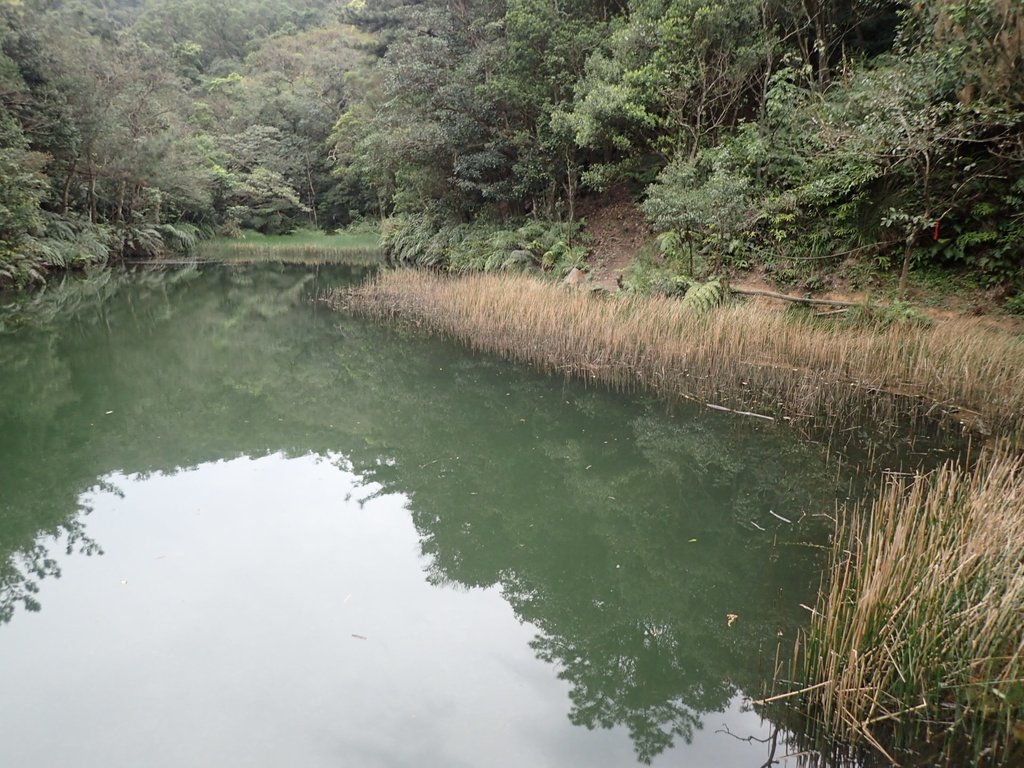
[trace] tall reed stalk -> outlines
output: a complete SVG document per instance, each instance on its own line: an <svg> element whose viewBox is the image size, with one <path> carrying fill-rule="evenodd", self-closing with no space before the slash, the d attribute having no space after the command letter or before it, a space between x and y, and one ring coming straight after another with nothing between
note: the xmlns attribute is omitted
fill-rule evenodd
<svg viewBox="0 0 1024 768"><path fill-rule="evenodd" d="M763 415L822 426L835 432L856 429L859 425L946 413L972 427L1005 435L1024 434L1024 341L971 320L944 321L932 327L840 328L795 318L756 304L733 304L700 314L672 299L656 297L597 297L527 276L510 274L474 274L456 278L422 271L404 270L385 273L361 287L334 295L334 304L380 320L400 317L428 331L459 339L476 349L624 389L647 388L665 396L686 398L739 410L756 410Z"/></svg>
<svg viewBox="0 0 1024 768"><path fill-rule="evenodd" d="M884 752L882 735L901 725L903 737L950 739L974 746L976 764L986 757L999 766L1014 749L1024 765L1024 591L1024 458L997 451L983 457L971 471L950 463L928 476L891 476L872 505L856 507L841 519L822 587L803 645L798 649L807 710L834 735L866 739Z"/></svg>

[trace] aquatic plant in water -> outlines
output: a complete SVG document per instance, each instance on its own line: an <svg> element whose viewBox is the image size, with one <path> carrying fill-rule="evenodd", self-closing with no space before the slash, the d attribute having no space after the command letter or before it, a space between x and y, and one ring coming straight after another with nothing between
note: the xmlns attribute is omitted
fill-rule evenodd
<svg viewBox="0 0 1024 768"><path fill-rule="evenodd" d="M476 274L454 278L430 272L407 270L387 273L364 285L334 294L333 305L379 319L402 318L428 331L459 339L472 347L556 372L628 390L644 388L670 398L682 398L784 420L838 436L865 428L901 430L945 414L952 432L965 430L1011 436L1024 434L1024 343L1012 335L969 319L943 322L927 327L918 324L842 327L788 315L755 303L724 305L706 313L671 298L652 296L603 297L566 292L561 286L526 275Z"/></svg>
<svg viewBox="0 0 1024 768"><path fill-rule="evenodd" d="M891 475L873 503L856 506L840 519L819 597L797 657L802 661L796 675L809 684L802 697L806 710L833 734L868 741L884 753L890 739L897 747L911 739L953 743L958 751L969 745L971 764L1019 765L1024 758L1024 562L1024 457L995 451L984 456L971 471L951 462L929 475Z"/></svg>

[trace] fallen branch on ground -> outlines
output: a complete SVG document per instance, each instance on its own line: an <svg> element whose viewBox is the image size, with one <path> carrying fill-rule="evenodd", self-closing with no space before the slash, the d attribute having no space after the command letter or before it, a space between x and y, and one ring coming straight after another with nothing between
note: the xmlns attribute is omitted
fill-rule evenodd
<svg viewBox="0 0 1024 768"><path fill-rule="evenodd" d="M816 304L843 307L856 307L863 306L863 302L853 302L829 299L822 299L793 296L766 290L730 287L730 291L735 294L751 296L758 296L804 304Z"/></svg>

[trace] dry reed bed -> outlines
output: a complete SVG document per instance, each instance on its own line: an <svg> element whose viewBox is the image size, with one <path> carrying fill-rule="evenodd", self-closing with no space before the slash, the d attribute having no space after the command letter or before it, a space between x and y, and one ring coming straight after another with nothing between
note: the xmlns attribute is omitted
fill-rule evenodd
<svg viewBox="0 0 1024 768"><path fill-rule="evenodd" d="M898 723L920 736L956 737L987 753L995 765L1024 733L1024 458L995 452L982 458L971 472L949 464L928 476L892 477L870 507L856 507L839 525L830 563L802 650L802 679L815 685L805 691L807 707L834 734L863 737L882 750L876 731L887 731Z"/></svg>
<svg viewBox="0 0 1024 768"><path fill-rule="evenodd" d="M877 422L915 415L950 413L984 432L1014 435L1024 432L1024 340L969 320L945 321L932 327L830 328L821 323L796 320L772 308L738 303L701 315L670 299L655 297L603 297L577 292L526 275L478 274L454 278L435 273L407 270L384 273L366 285L334 295L333 304L381 320L399 317L433 332L456 338L479 350L626 389L644 387L669 397L682 397L736 409L755 409L766 415L845 429L871 418Z"/></svg>

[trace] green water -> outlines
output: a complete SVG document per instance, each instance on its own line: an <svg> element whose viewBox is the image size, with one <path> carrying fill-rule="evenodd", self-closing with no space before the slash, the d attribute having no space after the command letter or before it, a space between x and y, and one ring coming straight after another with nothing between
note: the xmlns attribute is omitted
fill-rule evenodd
<svg viewBox="0 0 1024 768"><path fill-rule="evenodd" d="M13 766L622 766L638 764L758 768L769 758L776 726L747 701L761 694L780 643L790 648L821 577L819 549L837 493L818 449L771 425L704 410L667 412L658 403L546 378L522 368L469 355L452 345L330 313L310 297L360 272L267 266L117 277L0 337L0 763ZM790 749L779 736L776 759Z"/></svg>

